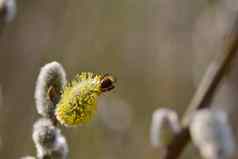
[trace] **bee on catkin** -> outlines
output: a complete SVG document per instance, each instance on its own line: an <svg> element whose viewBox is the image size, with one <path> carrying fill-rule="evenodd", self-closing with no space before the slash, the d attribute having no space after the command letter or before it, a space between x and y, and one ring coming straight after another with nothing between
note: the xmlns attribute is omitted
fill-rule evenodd
<svg viewBox="0 0 238 159"><path fill-rule="evenodd" d="M56 117L58 121L62 124L66 126L75 126L79 125L84 124L91 120L96 111L96 109L97 97L103 93L109 91L114 88L115 79L111 76L106 74L107 75L96 75L92 73L82 73L79 75L77 75L75 79L67 84L63 90L60 101L57 105L55 112Z"/></svg>

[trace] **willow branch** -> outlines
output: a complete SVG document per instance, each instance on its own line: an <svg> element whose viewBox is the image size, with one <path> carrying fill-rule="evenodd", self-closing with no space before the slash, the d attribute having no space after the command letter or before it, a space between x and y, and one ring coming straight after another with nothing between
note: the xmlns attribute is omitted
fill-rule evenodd
<svg viewBox="0 0 238 159"><path fill-rule="evenodd" d="M225 43L224 51L220 54L218 54L209 66L207 71L204 76L194 96L191 101L190 105L188 107L187 111L186 111L182 121L183 128L181 132L175 136L171 143L167 148L167 152L163 159L175 159L179 158L188 143L190 142L191 138L189 132L189 123L193 112L199 109L210 107L212 99L214 96L219 84L222 80L227 71L227 68L230 67L232 59L236 56L237 51L238 47L238 16L230 33L227 37Z"/></svg>

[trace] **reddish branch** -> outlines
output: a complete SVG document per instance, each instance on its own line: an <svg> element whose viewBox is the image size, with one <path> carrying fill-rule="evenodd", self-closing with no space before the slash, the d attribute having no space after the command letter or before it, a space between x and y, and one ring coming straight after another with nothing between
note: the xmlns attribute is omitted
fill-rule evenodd
<svg viewBox="0 0 238 159"><path fill-rule="evenodd" d="M234 58L237 52L238 46L238 18L237 18L232 29L233 29L227 37L223 53L216 56L214 60L209 66L207 71L202 80L195 94L190 103L182 121L183 127L182 131L177 135L174 138L169 146L168 146L166 155L162 158L165 159L178 159L182 153L186 146L190 141L191 139L189 131L189 124L191 116L192 115L194 111L207 107L211 106L211 101L219 84L223 78L227 71L226 71L228 67L230 67L232 59Z"/></svg>

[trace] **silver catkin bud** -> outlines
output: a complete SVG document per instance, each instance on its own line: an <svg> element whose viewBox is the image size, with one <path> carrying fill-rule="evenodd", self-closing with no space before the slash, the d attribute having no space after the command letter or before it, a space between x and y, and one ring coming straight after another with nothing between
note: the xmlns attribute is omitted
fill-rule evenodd
<svg viewBox="0 0 238 159"><path fill-rule="evenodd" d="M66 75L64 70L62 66L57 62L51 62L42 67L37 79L35 91L35 97L37 112L44 117L51 117L54 113L55 107L58 102L60 98L60 93L65 85L66 83ZM51 92L55 92L54 97L52 100L49 95L49 90L51 89L55 89Z"/></svg>
<svg viewBox="0 0 238 159"><path fill-rule="evenodd" d="M226 113L222 111L206 109L204 109L196 112L193 117L190 127L190 131L193 142L195 145L199 150L202 157L206 159L230 159L234 153L235 149L234 137L228 121Z"/></svg>
<svg viewBox="0 0 238 159"><path fill-rule="evenodd" d="M177 113L174 110L166 108L160 108L153 113L152 118L151 126L150 131L150 140L151 144L155 147L163 148L169 144L174 136L174 135L178 133L181 129L178 119Z"/></svg>
<svg viewBox="0 0 238 159"><path fill-rule="evenodd" d="M68 151L68 147L66 141L64 137L61 133L59 129L55 127L50 119L46 118L42 118L35 122L35 123L33 127L33 133L32 137L36 147L37 153L37 157L40 159L44 159L48 158L55 159L66 159L67 157Z"/></svg>

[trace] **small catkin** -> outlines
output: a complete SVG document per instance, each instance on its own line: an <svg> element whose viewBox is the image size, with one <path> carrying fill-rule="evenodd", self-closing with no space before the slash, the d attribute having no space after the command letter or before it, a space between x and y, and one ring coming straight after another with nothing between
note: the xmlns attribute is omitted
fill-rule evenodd
<svg viewBox="0 0 238 159"><path fill-rule="evenodd" d="M203 158L208 159L230 159L230 158L233 154L235 150L235 148L234 137L228 121L226 113L222 111L206 109L204 109L196 112L193 117L190 127L190 131L193 142L198 148Z"/></svg>
<svg viewBox="0 0 238 159"><path fill-rule="evenodd" d="M44 117L50 117L54 115L55 107L58 102L60 98L60 93L65 85L66 83L66 75L64 70L62 66L57 62L52 62L48 64L47 64L41 68L36 84L35 92L35 96L36 106L38 113ZM55 94L53 99L50 99L49 93L50 89L54 89Z"/></svg>
<svg viewBox="0 0 238 159"><path fill-rule="evenodd" d="M177 114L174 110L166 108L161 108L153 112L151 125L150 132L150 141L153 146L158 147L163 149L166 146L170 143L175 134L177 134L180 130L181 128L179 123Z"/></svg>
<svg viewBox="0 0 238 159"><path fill-rule="evenodd" d="M54 127L54 126L51 120L47 118L42 118L35 122L35 123L33 127L33 133L32 137L36 147L37 152L37 156L39 159L43 159L47 158L47 156L51 157L54 159L66 159L67 157L68 151L68 147L65 139L58 128Z"/></svg>

